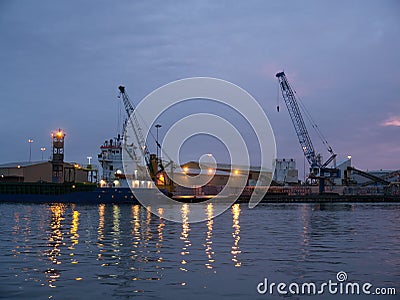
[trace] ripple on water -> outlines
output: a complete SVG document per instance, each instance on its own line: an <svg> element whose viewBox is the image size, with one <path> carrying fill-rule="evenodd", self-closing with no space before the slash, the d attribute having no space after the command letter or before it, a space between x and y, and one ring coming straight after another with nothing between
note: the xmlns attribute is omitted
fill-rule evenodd
<svg viewBox="0 0 400 300"><path fill-rule="evenodd" d="M164 297L199 298L215 297L240 299L257 296L256 285L265 277L277 281L325 281L335 278L337 271L345 270L352 280L373 282L376 286L396 286L400 280L400 206L395 204L283 204L261 205L253 209L237 204L217 218L212 218L215 207L207 206L204 213L206 221L192 224L185 222L190 211L186 206L181 207L183 223L175 223L161 219L137 205L81 205L52 203L40 205L0 204L0 263L2 267L0 274L0 290L5 298L25 299L29 297L48 298L67 295L72 298L124 298L137 296L156 299Z"/></svg>

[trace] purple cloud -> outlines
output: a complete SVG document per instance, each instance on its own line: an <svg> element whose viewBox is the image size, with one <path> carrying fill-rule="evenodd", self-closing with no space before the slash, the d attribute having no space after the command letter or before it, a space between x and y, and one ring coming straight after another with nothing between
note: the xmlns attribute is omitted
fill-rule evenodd
<svg viewBox="0 0 400 300"><path fill-rule="evenodd" d="M381 126L393 126L400 127L400 116L391 116L381 123Z"/></svg>

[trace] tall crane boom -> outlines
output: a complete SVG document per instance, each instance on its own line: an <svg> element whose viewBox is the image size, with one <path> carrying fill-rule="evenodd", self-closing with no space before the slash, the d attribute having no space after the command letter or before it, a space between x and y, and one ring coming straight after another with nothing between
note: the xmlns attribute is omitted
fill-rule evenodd
<svg viewBox="0 0 400 300"><path fill-rule="evenodd" d="M136 139L139 148L143 158L144 158L148 173L158 188L164 193L168 195L172 193L174 189L174 183L171 178L173 178L173 171L174 165L172 161L171 161L164 167L162 160L158 158L156 154L150 154L149 149L147 145L146 140L143 134L142 128L139 122L136 110L134 106L130 100L125 90L125 86L119 86L118 88L120 92L119 98L122 98L125 110L127 114L127 121L124 122L123 127L124 135L126 132L126 126L128 126L128 120L132 120L131 121L132 130ZM128 153L134 160L139 161L138 157L134 150L132 155ZM169 166L171 167L171 171L168 176L164 168ZM157 147L161 148L161 146L158 142L158 138L156 139ZM154 139L154 137L149 130L149 132Z"/></svg>
<svg viewBox="0 0 400 300"><path fill-rule="evenodd" d="M151 159L150 157L150 153L146 144L140 124L135 113L135 109L130 100L125 90L125 86L119 86L118 88L120 92L120 95L122 98L125 109L128 116L133 122L132 126L135 137L139 145L138 145L145 160L146 166L152 170L150 171L155 171L153 170L152 169L152 164L150 163Z"/></svg>
<svg viewBox="0 0 400 300"><path fill-rule="evenodd" d="M339 176L339 171L336 167L336 163L335 161L336 155L314 122L313 126L322 140L331 156L323 164L321 161L321 156L316 153L302 116L300 110L295 94L288 81L284 72L280 72L275 75L278 79L284 100L288 110L304 155L311 167L310 178L317 179L319 180L319 192L323 194L325 185L325 179L330 180ZM328 166L333 161L334 168L329 168Z"/></svg>
<svg viewBox="0 0 400 300"><path fill-rule="evenodd" d="M299 141L305 156L311 166L311 168L320 167L320 163L317 157L315 150L308 132L306 127L293 91L287 80L286 76L284 72L280 72L276 74L277 79L278 78L283 97L296 132Z"/></svg>

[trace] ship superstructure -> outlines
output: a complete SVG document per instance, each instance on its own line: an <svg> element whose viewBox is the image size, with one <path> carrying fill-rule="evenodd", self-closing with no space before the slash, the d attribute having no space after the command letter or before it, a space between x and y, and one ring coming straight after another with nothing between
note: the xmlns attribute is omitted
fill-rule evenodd
<svg viewBox="0 0 400 300"><path fill-rule="evenodd" d="M117 138L106 140L100 147L101 152L98 156L98 160L101 165L102 169L102 174L100 184L102 187L109 186L120 186L119 175L123 174L122 153L122 138L118 134Z"/></svg>
<svg viewBox="0 0 400 300"><path fill-rule="evenodd" d="M170 193L173 187L172 182L166 175L163 163L156 154L150 154L142 130L135 113L135 108L126 94L125 87L119 85L120 97L123 101L124 106L126 113L126 117L122 127L123 137L120 133L115 138L105 141L100 148L101 152L98 156L98 160L103 170L100 182L100 187L127 188L138 189L142 188L147 189L157 187L165 193ZM165 164L173 169L173 162ZM133 139L125 140L130 133ZM161 147L157 139L157 147Z"/></svg>
<svg viewBox="0 0 400 300"><path fill-rule="evenodd" d="M127 180L131 180L132 187L141 188L153 188L153 181L144 180L143 172L145 171L145 166L141 166L135 150L138 148L133 144L127 145L119 133L114 139L106 140L100 147L101 152L98 156L98 161L100 162L102 169L102 174L100 182L100 187L129 188ZM126 151L129 157L135 157L134 161L130 161L130 163L134 162L135 168L124 168L123 151ZM130 173L125 173L126 170Z"/></svg>

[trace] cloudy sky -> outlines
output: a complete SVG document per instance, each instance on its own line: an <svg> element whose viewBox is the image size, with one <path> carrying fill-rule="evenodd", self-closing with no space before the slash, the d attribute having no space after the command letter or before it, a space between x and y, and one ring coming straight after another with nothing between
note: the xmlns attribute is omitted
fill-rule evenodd
<svg viewBox="0 0 400 300"><path fill-rule="evenodd" d="M400 169L400 1L135 1L33 1L1 0L0 5L0 146L1 162L29 160L28 139L33 139L32 150L33 160L41 160L40 146L50 148L50 130L62 127L67 133L66 160L84 162L88 155L96 157L100 143L116 134L121 106L117 98L117 86L124 83L132 100L138 101L155 89L174 80L196 76L208 76L228 80L244 88L256 98L269 118L275 134L279 157L296 158L300 170L303 164L303 156L287 111L281 99L281 111L277 113L277 82L274 73L284 70L295 89L334 149L342 158L352 154L354 166L364 169ZM196 105L176 109L176 114L169 113L159 120L164 125L160 130L161 137L166 128L189 111L196 112ZM183 160L195 159L200 152L210 152L194 139L184 147ZM313 135L315 147L326 156L324 148ZM209 143L209 148L218 153L218 143Z"/></svg>

